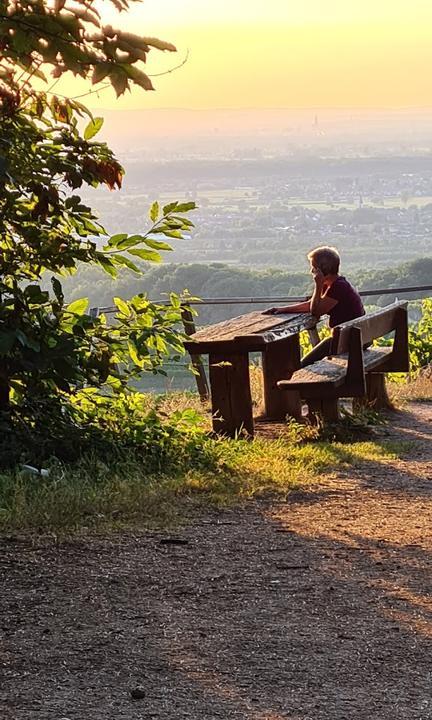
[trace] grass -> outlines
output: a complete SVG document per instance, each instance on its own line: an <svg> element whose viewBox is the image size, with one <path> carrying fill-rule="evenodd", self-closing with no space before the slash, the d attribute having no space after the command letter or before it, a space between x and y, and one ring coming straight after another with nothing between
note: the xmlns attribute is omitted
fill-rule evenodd
<svg viewBox="0 0 432 720"><path fill-rule="evenodd" d="M196 393L184 392L158 396L139 395L141 405L132 408L131 414L112 416L112 421L118 425L118 437L124 440L129 430L144 421L140 438L134 445L118 445L112 440L112 453L98 454L93 450L76 462L67 464L54 460L44 466L49 469L49 477L25 474L19 469L0 473L0 532L44 532L67 533L85 528L129 526L162 527L178 522L190 512L199 508L232 506L268 494L284 497L295 488L317 482L344 469L367 462L390 463L406 452L409 444L384 442L369 432L370 428L383 420L369 408L354 414L347 413L337 426L317 428L293 422L286 424L278 439L233 440L212 438L209 433L211 422L209 408L203 407ZM409 383L391 383L391 393L397 402L432 398L432 375L425 373ZM255 413L262 407L262 373L259 367L251 367L251 383ZM186 410L200 415L191 427L172 432L169 428L175 416ZM146 425L145 415L153 410L163 423Z"/></svg>
<svg viewBox="0 0 432 720"><path fill-rule="evenodd" d="M230 506L271 493L284 497L293 489L319 480L344 468L370 461L387 463L397 458L406 448L380 442L358 442L350 444L323 442L293 442L285 439L271 440L217 440L206 437L199 451L199 456L175 472L154 474L147 473L143 462L133 457L124 460L106 461L90 456L69 467L56 462L51 464L49 477L29 476L17 471L0 474L0 532L50 532L62 533L96 527L103 528L137 525L148 527L168 526L179 521L193 509Z"/></svg>
<svg viewBox="0 0 432 720"><path fill-rule="evenodd" d="M420 373L411 380L404 382L393 382L388 384L389 389L389 393L393 401L398 405L402 405L407 402L427 402L432 401L432 371L429 369Z"/></svg>

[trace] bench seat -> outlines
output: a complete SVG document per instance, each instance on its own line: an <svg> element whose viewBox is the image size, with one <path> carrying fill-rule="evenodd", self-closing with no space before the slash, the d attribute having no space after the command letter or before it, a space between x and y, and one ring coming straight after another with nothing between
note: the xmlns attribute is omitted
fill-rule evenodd
<svg viewBox="0 0 432 720"><path fill-rule="evenodd" d="M297 390L301 392L304 387L313 385L318 390L320 385L330 385L335 388L343 384L347 375L348 363L348 354L330 357L318 361L307 367L296 371L291 379L279 381L278 384L279 389L284 389ZM392 347L375 347L363 351L363 360L365 372L369 372L382 366L392 352Z"/></svg>

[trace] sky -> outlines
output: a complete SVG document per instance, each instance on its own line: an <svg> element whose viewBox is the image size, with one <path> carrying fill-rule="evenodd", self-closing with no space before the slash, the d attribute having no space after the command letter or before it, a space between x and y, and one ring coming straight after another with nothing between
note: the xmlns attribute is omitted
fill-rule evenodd
<svg viewBox="0 0 432 720"><path fill-rule="evenodd" d="M140 34L157 36L174 43L179 51L175 54L151 51L146 71L152 75L168 71L188 57L186 64L174 72L153 79L157 92L146 93L138 89L117 101L110 90L85 100L94 108L119 109L171 108L298 108L341 107L376 108L432 107L432 0L264 0L146 0L132 3L132 8L126 15L107 10L108 2L99 0L106 22ZM73 90L80 92L86 88L77 84Z"/></svg>

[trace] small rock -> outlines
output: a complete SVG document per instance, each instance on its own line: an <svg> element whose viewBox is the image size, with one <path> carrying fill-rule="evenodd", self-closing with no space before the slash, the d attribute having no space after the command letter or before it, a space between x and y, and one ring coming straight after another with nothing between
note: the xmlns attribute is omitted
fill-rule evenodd
<svg viewBox="0 0 432 720"><path fill-rule="evenodd" d="M145 689L141 686L136 686L138 687L133 688L130 692L132 699L136 700L140 700L145 698L146 697L146 693Z"/></svg>
<svg viewBox="0 0 432 720"><path fill-rule="evenodd" d="M162 538L159 542L160 545L188 545L189 541L186 539L178 537L164 537L166 538Z"/></svg>

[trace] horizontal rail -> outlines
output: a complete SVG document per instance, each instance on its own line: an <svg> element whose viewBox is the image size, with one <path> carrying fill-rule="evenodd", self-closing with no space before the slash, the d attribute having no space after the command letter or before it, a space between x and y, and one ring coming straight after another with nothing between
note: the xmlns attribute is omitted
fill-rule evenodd
<svg viewBox="0 0 432 720"><path fill-rule="evenodd" d="M262 297L245 297L223 298L205 298L189 301L187 305L224 305L247 304L260 304L279 303L290 302L288 303L302 302L308 300L311 296L272 296ZM362 297L369 297L385 295L402 294L417 292L432 291L432 284L425 286L415 286L399 288L376 289L364 290L359 293ZM107 307L92 308L90 313L97 315L101 313L113 313L118 309L114 306L105 306ZM171 304L169 300L152 300L159 305Z"/></svg>

